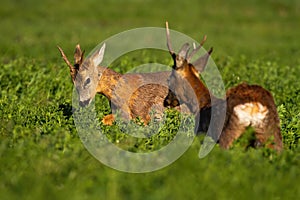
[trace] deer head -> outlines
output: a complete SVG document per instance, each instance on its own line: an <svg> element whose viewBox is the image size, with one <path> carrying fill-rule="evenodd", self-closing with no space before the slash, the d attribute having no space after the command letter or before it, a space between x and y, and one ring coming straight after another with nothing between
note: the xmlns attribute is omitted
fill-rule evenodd
<svg viewBox="0 0 300 200"><path fill-rule="evenodd" d="M72 80L75 86L79 96L79 105L84 106L89 105L94 97L97 91L98 81L100 78L102 73L99 69L98 65L102 62L105 49L105 42L102 47L91 55L88 59L84 59L84 51L81 51L80 44L76 45L74 56L74 60L75 64L71 66L71 64L65 55L62 49L58 45L58 48L64 60L69 67Z"/></svg>
<svg viewBox="0 0 300 200"><path fill-rule="evenodd" d="M194 47L191 53L189 54L190 47L188 43L185 43L181 48L177 55L172 49L169 30L168 26L168 22L166 22L166 26L167 46L170 53L173 59L174 63L172 67L173 69L171 75L168 80L169 84L169 93L165 101L165 105L177 106L179 102L176 97L177 95L182 103L186 103L192 112L196 112L200 107L200 109L210 103L210 95L208 90L199 78L199 72L202 72L207 64L209 57L212 52L212 48L204 55L197 59L192 64L191 61L192 57L194 56L203 45L206 40L206 35L198 47ZM190 98L196 95L198 102L195 102L195 98Z"/></svg>

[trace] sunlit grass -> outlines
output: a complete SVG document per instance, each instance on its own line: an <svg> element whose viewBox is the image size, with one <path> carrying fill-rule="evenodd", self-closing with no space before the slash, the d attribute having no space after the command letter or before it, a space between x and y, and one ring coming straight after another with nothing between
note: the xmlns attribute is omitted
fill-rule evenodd
<svg viewBox="0 0 300 200"><path fill-rule="evenodd" d="M0 54L0 155L0 199L100 199L290 199L299 197L300 159L299 139L300 135L300 66L299 37L300 33L299 20L299 1L272 0L262 1L254 0L238 2L231 0L225 2L220 0L171 2L167 1L124 1L114 0L103 2L90 0L84 1L38 1L34 0L18 1L3 0L0 9ZM263 149L244 148L248 138L244 138L228 151L221 150L217 144L211 153L203 159L197 158L204 135L197 136L192 145L182 157L168 167L158 171L142 174L133 174L116 171L102 164L89 154L79 138L72 113L72 95L73 87L68 70L56 49L57 44L61 45L71 60L75 45L79 43L88 52L104 39L121 31L137 27L150 26L162 27L167 19L171 28L182 32L196 39L200 40L205 33L208 37L205 48L214 47L212 57L220 71L226 88L231 87L243 81L264 86L273 94L280 117L284 146L284 152L279 155ZM125 135L116 125L109 127L101 125L100 120L111 111L106 97L98 95L96 101L99 123L109 139L120 146L133 152L144 152L159 149L174 138L175 124L179 122L178 113L170 112L167 125L162 128L160 132L149 139L136 139ZM124 73L137 65L149 62L171 63L168 52L146 50L126 55L109 66L120 72Z"/></svg>

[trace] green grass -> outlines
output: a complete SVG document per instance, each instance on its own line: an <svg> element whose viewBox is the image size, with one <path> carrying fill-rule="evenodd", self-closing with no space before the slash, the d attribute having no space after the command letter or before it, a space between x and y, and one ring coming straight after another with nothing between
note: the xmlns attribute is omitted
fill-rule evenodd
<svg viewBox="0 0 300 200"><path fill-rule="evenodd" d="M0 142L0 199L196 199L297 199L300 195L299 181L300 177L300 87L300 57L299 40L300 2L295 0L253 0L245 1L223 0L169 2L164 0L160 1L114 0L106 2L88 0L84 1L47 1L27 0L21 1L3 0L0 9ZM183 156L168 167L151 173L133 174L120 172L105 166L92 157L84 147L77 133L72 114L72 92L73 88L68 69L63 62L56 48L57 44L61 45L70 59L77 42L88 52L103 40L117 33L133 28L147 26L163 27L167 19L171 28L199 40L206 33L208 37L205 48L214 47L213 58L219 68L226 88L233 86L243 81L261 85L272 92L280 117L285 151L279 156L265 149L245 149L241 140L231 150L222 151L217 144L211 153L203 159L197 158L202 137L195 138L193 144ZM172 133L163 128L161 135L148 140L135 140L123 135L116 126L104 128L112 141L124 139L129 144L136 144L130 151L147 151L158 148L171 139ZM154 53L146 51L128 55L115 62L111 67L123 73L140 63L159 60L163 63L171 63L168 53L158 51ZM108 101L100 94L96 99L99 119L110 112ZM175 113L169 124L177 123Z"/></svg>

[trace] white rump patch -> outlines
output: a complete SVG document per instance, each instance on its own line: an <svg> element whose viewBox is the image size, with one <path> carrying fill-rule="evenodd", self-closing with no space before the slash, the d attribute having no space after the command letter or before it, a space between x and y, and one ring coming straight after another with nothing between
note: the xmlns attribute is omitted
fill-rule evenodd
<svg viewBox="0 0 300 200"><path fill-rule="evenodd" d="M238 118L239 119L239 123L245 126L250 126L258 127L263 126L263 122L268 112L268 111L267 107L258 102L248 102L250 103L241 104L234 107L234 112Z"/></svg>

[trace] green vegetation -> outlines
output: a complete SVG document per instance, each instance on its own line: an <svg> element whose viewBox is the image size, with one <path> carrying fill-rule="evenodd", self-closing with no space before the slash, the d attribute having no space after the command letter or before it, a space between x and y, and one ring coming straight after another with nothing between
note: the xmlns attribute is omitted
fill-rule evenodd
<svg viewBox="0 0 300 200"><path fill-rule="evenodd" d="M159 1L115 0L104 2L94 0L76 1L3 0L0 9L0 142L0 199L198 199L295 199L300 196L300 147L299 143L300 133L300 36L300 2L296 0L251 0L247 1L221 0L172 2L164 0ZM92 157L84 147L77 133L72 113L72 92L73 88L68 69L62 60L56 47L57 44L61 45L70 59L77 42L88 52L103 40L114 34L133 28L148 26L163 27L167 19L172 29L182 32L198 40L206 33L208 37L205 48L214 47L213 58L219 68L226 88L233 86L243 81L261 85L273 93L279 113L285 149L279 156L265 149L244 149L244 140L236 143L235 147L227 151L222 150L216 145L211 153L202 160L197 157L203 137L197 137L187 152L179 159L168 167L151 173L139 174L123 173L107 167ZM112 141L123 139L135 145L133 151L156 149L173 138L166 129L162 129L161 136L150 141L127 139L116 126L103 127ZM170 58L167 52L137 52L136 56L128 56L115 63L111 67L124 73L138 63L143 63L160 59L162 63L170 63ZM96 101L99 119L110 112L108 100L98 94ZM170 111L169 126L176 122L178 116Z"/></svg>

